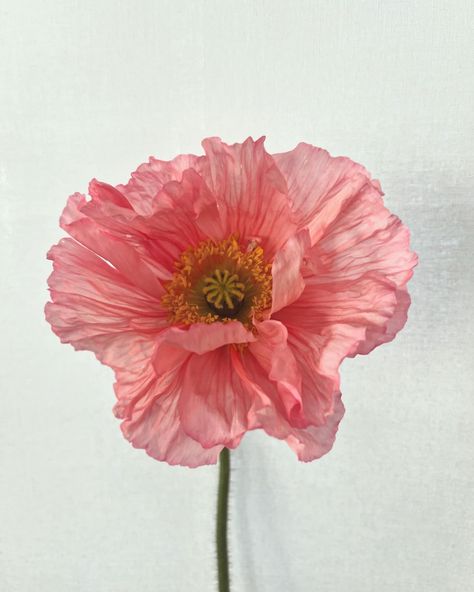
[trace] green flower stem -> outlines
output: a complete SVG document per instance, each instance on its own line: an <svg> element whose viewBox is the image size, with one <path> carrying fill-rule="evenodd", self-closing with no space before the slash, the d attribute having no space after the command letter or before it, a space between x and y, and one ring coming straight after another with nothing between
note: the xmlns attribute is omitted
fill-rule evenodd
<svg viewBox="0 0 474 592"><path fill-rule="evenodd" d="M220 454L219 461L219 477L217 507L216 534L217 562L218 570L218 588L219 592L230 592L228 551L227 536L228 514L228 499L230 476L230 454L229 449L223 448Z"/></svg>

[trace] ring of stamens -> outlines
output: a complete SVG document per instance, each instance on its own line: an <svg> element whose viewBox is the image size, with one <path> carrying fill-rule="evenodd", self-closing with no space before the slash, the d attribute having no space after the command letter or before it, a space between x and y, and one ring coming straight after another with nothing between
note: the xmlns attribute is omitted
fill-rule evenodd
<svg viewBox="0 0 474 592"><path fill-rule="evenodd" d="M165 294L162 299L163 306L169 311L170 323L187 325L195 323L229 322L235 320L242 322L247 328L253 329L253 319L262 320L270 308L272 287L271 265L265 262L263 249L254 241L243 250L236 237L232 236L220 241L206 240L186 250L175 263L176 271L170 281L165 284Z"/></svg>

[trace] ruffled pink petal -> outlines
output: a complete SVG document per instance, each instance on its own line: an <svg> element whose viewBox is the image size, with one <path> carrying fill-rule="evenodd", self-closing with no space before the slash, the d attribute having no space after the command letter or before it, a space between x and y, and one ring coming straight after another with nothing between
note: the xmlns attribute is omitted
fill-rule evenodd
<svg viewBox="0 0 474 592"><path fill-rule="evenodd" d="M409 233L397 217L391 214L383 205L380 190L372 185L347 202L331 225L326 229L323 236L307 253L308 264L304 272L307 287L299 301L291 305L281 320L295 325L298 316L301 328L312 326L316 332L320 326L333 322L367 327L367 337L360 342L359 353L366 353L383 342L390 341L404 325L409 300L404 296L406 284L412 275L418 258L409 250ZM308 309L313 314L307 315Z"/></svg>
<svg viewBox="0 0 474 592"><path fill-rule="evenodd" d="M366 332L363 327L354 327L347 325L332 325L322 329L319 334L289 327L288 341L301 373L302 379L302 385L301 389L303 412L310 425L323 425L326 421L326 415L332 413L334 393L339 391L340 385L339 367L344 358L353 353L365 336Z"/></svg>
<svg viewBox="0 0 474 592"><path fill-rule="evenodd" d="M393 283L377 275L370 273L358 279L337 282L319 283L319 278L308 278L306 287L300 298L289 306L276 313L275 317L287 326L299 330L304 330L317 334L321 334L321 329L334 324L345 324L362 328L377 327L383 329L394 314L397 302L396 293Z"/></svg>
<svg viewBox="0 0 474 592"><path fill-rule="evenodd" d="M134 212L133 207L127 199L118 189L94 179L89 183L89 193L96 204L99 203L106 206L108 205L112 205L130 210Z"/></svg>
<svg viewBox="0 0 474 592"><path fill-rule="evenodd" d="M210 138L203 141L203 146L208 158L200 162L201 172L205 181L217 202L225 235L237 234L242 241L255 241L261 244L268 259L271 260L277 251L297 229L293 221L284 178L278 170L271 156L265 151L262 138L255 142L250 138L242 144L226 145L217 138Z"/></svg>
<svg viewBox="0 0 474 592"><path fill-rule="evenodd" d="M167 280L171 277L172 269L172 262L166 261L166 257L160 256L162 250L153 236L153 230L149 219L138 214L122 194L112 186L93 180L89 186L89 192L92 197L90 201L83 202L80 207L80 214L84 219L88 220L87 224L97 229L111 241L121 241L126 248L132 250L140 259L141 265L146 269L151 269L154 275L161 280Z"/></svg>
<svg viewBox="0 0 474 592"><path fill-rule="evenodd" d="M301 392L303 404L303 409L307 421L305 427L300 427L300 419L294 422L294 417L288 416L275 381L266 372L262 372L262 366L253 355L241 355L233 365L242 382L243 387L256 397L252 413L250 417L249 429L263 428L267 434L286 441L297 453L302 460L310 460L318 457L329 451L333 443L338 424L343 415L343 408L338 391L334 390L337 382L319 373L316 378L310 377L310 371L303 368L300 364L303 360L292 345L299 368L303 375L302 388ZM316 414L313 407L318 405L317 398L321 390L327 390L324 396L329 399L329 403L323 405ZM314 388L319 392L305 391ZM309 405L310 400L314 401Z"/></svg>
<svg viewBox="0 0 474 592"><path fill-rule="evenodd" d="M255 335L247 329L239 321L232 321L227 323L215 322L210 324L204 323L196 323L185 328L181 328L174 326L169 328L160 335L159 343L159 347L165 344L180 348L187 352L195 353L201 355L208 352L230 344L243 344L255 341L256 339Z"/></svg>
<svg viewBox="0 0 474 592"><path fill-rule="evenodd" d="M91 201L81 206L81 214L93 220L100 228L128 245L139 254L143 264L153 269L160 278L168 279L175 270L174 265L183 251L210 237L222 238L222 231L216 203L199 175L191 168L182 173L179 181L169 181L160 191L153 213L146 216L138 214L118 190L105 184L94 181L90 184Z"/></svg>
<svg viewBox="0 0 474 592"><path fill-rule="evenodd" d="M249 392L242 388L239 378L233 371L233 357L237 349L223 344L244 339L255 339L253 334L244 329L240 323L227 323L220 326L216 323L208 326L193 325L187 331L173 327L166 330L157 338L151 362L155 384L144 389L144 393L136 393L129 388L123 389L124 378L120 376L116 390L120 402L115 406L120 417L134 415L133 428L135 435L140 429L141 416L148 417L148 409L158 405L169 396L175 400L167 404L173 411L173 421L179 428L180 438L186 440L188 447L194 444L189 439L199 443L201 447L218 451L224 446L231 448L237 446L249 425L248 421L254 401ZM154 440L155 449L163 444L163 439L157 434ZM143 440L134 440L136 446L143 447ZM206 329L214 336L214 341L206 336ZM162 431L164 419L160 416L160 424ZM170 425L165 431L172 430ZM150 454L156 456L156 451Z"/></svg>
<svg viewBox="0 0 474 592"><path fill-rule="evenodd" d="M224 235L216 202L203 180L194 170L183 171L181 182L172 181L166 184L160 192L157 206L154 213L145 220L149 230L150 246L156 249L151 253L163 264L174 271L174 264L179 258L183 251L209 238L220 240Z"/></svg>
<svg viewBox="0 0 474 592"><path fill-rule="evenodd" d="M145 413L138 422L124 421L121 426L124 436L137 448L143 448L152 457L161 461L165 461L171 465L179 465L193 468L216 463L223 446L214 446L210 448L204 448L196 441L191 438L184 432L180 423L177 407L177 399L167 395Z"/></svg>
<svg viewBox="0 0 474 592"><path fill-rule="evenodd" d="M166 314L158 301L139 289L130 282L117 270L113 268L96 255L71 239L63 239L49 251L48 256L53 262L53 272L48 280L52 301L46 304L46 318L62 342L70 343L78 350L92 350L101 362L115 368L120 368L151 355L155 337L167 325ZM147 329L140 330L140 326Z"/></svg>
<svg viewBox="0 0 474 592"><path fill-rule="evenodd" d="M237 323L202 325L195 325L187 329L170 328L159 336L153 364L158 375L162 376L169 368L176 369L180 378L179 399L178 408L182 427L186 434L206 448L222 445L233 447L237 445L246 430L262 427L262 418L269 414L286 418L295 426L308 425L301 415L300 375L292 352L286 343L286 330L280 323L267 321L259 323L257 338ZM250 345L240 351L230 344L246 342ZM242 359L254 361L243 370ZM249 369L253 377L249 380L246 373ZM290 432L287 427L282 437ZM253 388L254 383L263 387Z"/></svg>
<svg viewBox="0 0 474 592"><path fill-rule="evenodd" d="M149 295L159 298L165 292L158 278L159 270L151 267L144 261L134 245L129 243L121 237L113 234L83 213L82 210L87 204L85 197L79 194L74 194L69 199L60 221L61 227L80 243L113 265L123 276L127 281Z"/></svg>
<svg viewBox="0 0 474 592"><path fill-rule="evenodd" d="M395 286L402 288L411 277L417 261L416 255L409 250L409 232L399 219L385 208L381 196L381 191L372 186L348 202L336 219L309 253L315 280L324 283L331 281L352 280L371 272L377 273L393 282Z"/></svg>
<svg viewBox="0 0 474 592"><path fill-rule="evenodd" d="M215 463L223 446L219 445L205 448L184 431L178 408L179 402L185 390L183 382L187 363L193 354L180 348L175 348L175 355L161 356L159 340L154 340L153 349L143 361L118 370L114 387L118 399L113 411L117 417L123 420L121 426L124 436L137 448L143 448L150 456L173 465L177 464L192 467ZM238 445L238 440L228 442L230 446ZM160 364L155 362L160 356Z"/></svg>
<svg viewBox="0 0 474 592"><path fill-rule="evenodd" d="M151 157L148 162L141 165L138 168L132 175L130 181L125 185L120 185L116 187L129 201L133 206L135 211L144 216L149 216L154 212L160 201L157 197L159 193L168 182L180 182L184 171L188 169L195 169L202 158L192 155L180 155L170 161L164 161Z"/></svg>
<svg viewBox="0 0 474 592"><path fill-rule="evenodd" d="M226 346L200 355L192 354L181 369L182 383L178 407L182 427L186 434L198 442L206 449L219 445L235 447L249 427L249 421L254 403L254 398L243 386L233 367L233 359L237 352L234 348Z"/></svg>
<svg viewBox="0 0 474 592"><path fill-rule="evenodd" d="M407 320L408 311L411 301L410 297L406 289L396 290L396 304L394 312L390 319L381 327L372 325L367 331L365 339L359 345L355 353L362 354L369 354L373 349L382 344L392 341L397 334L404 326Z"/></svg>
<svg viewBox="0 0 474 592"><path fill-rule="evenodd" d="M311 426L302 430L293 429L291 434L286 439L287 443L296 453L299 460L304 462L308 462L319 458L329 452L333 446L338 428L340 422L344 414L344 407L342 402L340 393L335 393L333 403L333 411L326 416L326 424L319 426Z"/></svg>
<svg viewBox="0 0 474 592"><path fill-rule="evenodd" d="M158 378L148 358L148 364L141 368L133 368L118 372L115 390L118 400L114 409L115 415L123 420L121 427L124 435L134 447L145 449L148 454L158 460L174 465L193 467L209 464L215 464L223 446L216 446L205 449L183 431L178 410L178 403L182 386L178 367L171 367Z"/></svg>
<svg viewBox="0 0 474 592"><path fill-rule="evenodd" d="M305 282L301 272L304 256L310 245L310 240L308 230L302 230L296 235L290 237L283 247L276 254L272 267L272 312L274 313L298 299L305 287Z"/></svg>
<svg viewBox="0 0 474 592"><path fill-rule="evenodd" d="M301 339L319 360L318 366L322 368L329 353L334 359L333 367L337 367L345 356L367 353L379 345L392 340L405 323L410 300L406 290L397 290L392 281L382 279L378 274L370 273L360 279L345 282L322 284L308 282L306 289L298 300L273 316L288 327L292 342ZM339 339L331 343L330 347L323 350L319 345L332 332L347 338L341 352L338 345ZM309 367L308 360L304 367ZM322 370L327 375L327 370Z"/></svg>
<svg viewBox="0 0 474 592"><path fill-rule="evenodd" d="M76 221L79 213L83 217L90 218L104 230L105 229L116 237L128 242L132 239L138 240L147 234L147 226L142 217L137 214L128 201L117 189L107 184L94 179L90 182L89 187L90 200L81 202L79 208L80 212L76 212L75 216L67 222L72 223ZM132 246L137 246L135 242Z"/></svg>
<svg viewBox="0 0 474 592"><path fill-rule="evenodd" d="M364 337L365 331L355 329L347 335L337 331L326 330L324 335L316 338L300 331L291 334L283 324L274 320L270 320L257 324L258 339L241 352L234 362L234 367L244 386L258 398L259 404L254 405L254 417L251 424L255 427L262 427L270 434L284 440L294 427L299 428L325 423L326 414L332 411L332 400L334 392L339 389L339 377L338 370L340 362L350 349ZM325 357L326 351L337 352L330 358ZM324 358L323 364L318 363Z"/></svg>
<svg viewBox="0 0 474 592"><path fill-rule="evenodd" d="M337 387L337 382L321 373L313 376L299 364L303 376L302 391L303 410L308 424L302 428L287 415L275 382L265 375L260 365L253 356L244 356L239 359L240 364L235 363L234 367L242 382L243 388L254 394L256 402L250 417L249 429L262 428L269 435L286 441L297 454L300 460L308 461L316 459L328 452L333 445L338 425L343 416L344 410ZM340 358L347 353L348 342L344 345L341 341L339 345L340 353L335 357ZM324 397L330 399L316 411L322 391L326 391ZM300 357L292 346L296 358ZM325 365L333 367L327 360Z"/></svg>
<svg viewBox="0 0 474 592"><path fill-rule="evenodd" d="M287 414L285 408L282 404L281 392L276 382L267 371L262 372L263 365L257 362L253 356L242 355L242 368L236 368L245 386L252 390L260 397L262 405L256 408L256 418L255 425L262 428L270 435L284 440L293 433L294 429L303 429L326 425L328 417L334 413L334 395L339 392L339 367L343 359L354 351L365 336L365 329L343 325L332 325L323 329L320 336L300 330L289 330L286 343L291 353L291 359L296 360L300 400L299 415ZM249 349L254 348L256 344L251 344ZM277 362L284 364L280 358Z"/></svg>
<svg viewBox="0 0 474 592"><path fill-rule="evenodd" d="M291 201L294 214L299 228L308 228L313 245L336 217L341 209L348 200L359 193L362 188L371 183L369 174L362 166L344 157L331 157L327 151L301 142L294 150L284 153L273 155L274 161L285 178L288 188L288 195Z"/></svg>
<svg viewBox="0 0 474 592"><path fill-rule="evenodd" d="M285 412L285 416L292 425L304 426L308 424L302 413L301 380L301 373L292 351L287 343L288 335L287 329L279 322L272 320L268 320L257 324L258 339L249 344L249 353L253 355L269 380L274 383L280 400ZM254 381L258 384L259 380L254 375Z"/></svg>

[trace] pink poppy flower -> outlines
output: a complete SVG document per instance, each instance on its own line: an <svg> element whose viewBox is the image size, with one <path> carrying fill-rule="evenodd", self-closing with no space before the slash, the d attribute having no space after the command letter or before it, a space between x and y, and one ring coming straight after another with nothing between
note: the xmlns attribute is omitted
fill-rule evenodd
<svg viewBox="0 0 474 592"><path fill-rule="evenodd" d="M330 451L344 410L340 394L339 365L345 357L368 353L377 346L392 339L405 323L410 301L406 287L417 258L409 249L409 231L383 205L381 187L363 167L346 158L332 158L326 151L303 143L290 152L270 155L264 150L263 138L229 146L214 137L203 141L205 156L181 155L169 162L152 159L139 167L127 184L115 187L93 180L89 186L90 200L78 193L71 195L59 223L72 238L64 238L47 253L55 268L49 279L51 301L46 306L46 317L61 341L92 352L115 372L116 412L126 439L158 460L194 467L216 462L222 447L235 448L247 431L262 428L267 434L286 441L302 462L315 459Z"/></svg>

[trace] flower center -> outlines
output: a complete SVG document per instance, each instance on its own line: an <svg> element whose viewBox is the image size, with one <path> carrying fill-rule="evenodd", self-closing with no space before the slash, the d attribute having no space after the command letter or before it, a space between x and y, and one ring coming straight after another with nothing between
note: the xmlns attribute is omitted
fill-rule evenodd
<svg viewBox="0 0 474 592"><path fill-rule="evenodd" d="M231 274L228 269L215 269L213 274L204 278L205 287L203 288L203 292L210 307L220 316L231 316L237 312L245 296L245 285L239 281L239 276L236 274Z"/></svg>
<svg viewBox="0 0 474 592"><path fill-rule="evenodd" d="M221 322L240 321L248 328L252 328L254 319L261 320L270 308L272 284L271 265L265 262L263 249L252 241L244 251L235 236L219 241L208 240L184 251L175 263L176 271L170 281L164 285L166 292L162 299L163 306L169 311L169 320L174 324L184 324Z"/></svg>

